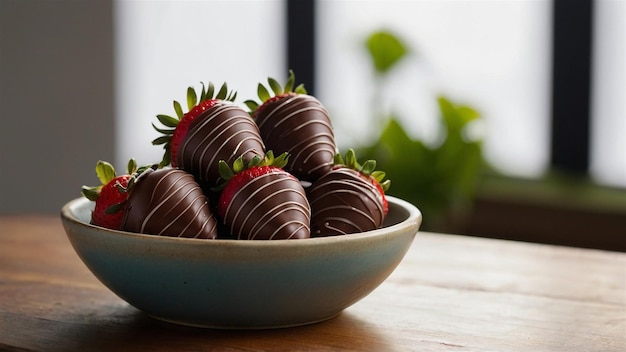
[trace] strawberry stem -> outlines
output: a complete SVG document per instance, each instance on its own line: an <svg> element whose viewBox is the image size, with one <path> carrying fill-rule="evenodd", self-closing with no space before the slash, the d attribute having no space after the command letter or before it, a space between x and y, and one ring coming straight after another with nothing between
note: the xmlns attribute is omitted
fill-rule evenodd
<svg viewBox="0 0 626 352"><path fill-rule="evenodd" d="M277 80L271 77L267 78L269 89L261 83L258 84L257 89L257 95L261 102L261 104L253 100L246 100L244 103L250 111L251 116L264 103L269 100L280 95L293 93L298 94L307 94L304 84L300 84L294 90L295 78L294 70L289 70L289 76L285 84L284 89Z"/></svg>
<svg viewBox="0 0 626 352"><path fill-rule="evenodd" d="M232 179L236 174L253 167L271 166L278 168L284 168L288 161L289 155L287 152L283 153L277 157L274 156L273 151L269 150L263 157L256 155L246 164L243 158L243 155L238 157L233 163L232 168L223 160L218 161L218 169L220 176L224 181L223 183L211 189L214 191L219 191L223 189L228 180Z"/></svg>
<svg viewBox="0 0 626 352"><path fill-rule="evenodd" d="M358 163L355 151L353 149L349 149L343 157L340 153L336 154L334 158L334 164L343 166L357 171L366 176L371 177L379 183L385 193L389 188L392 181L383 179L387 176L385 172L380 170L376 171L376 161L372 159L365 161L362 165Z"/></svg>

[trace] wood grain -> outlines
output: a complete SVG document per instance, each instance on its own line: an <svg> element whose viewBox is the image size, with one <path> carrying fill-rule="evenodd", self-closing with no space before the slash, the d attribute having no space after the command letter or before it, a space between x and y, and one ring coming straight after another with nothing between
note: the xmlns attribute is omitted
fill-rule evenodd
<svg viewBox="0 0 626 352"><path fill-rule="evenodd" d="M338 350L373 351L626 351L626 254L622 253L420 232L410 251L395 272L373 293L346 310L337 318L321 323L289 329L248 331L229 331L189 328L156 321L120 300L93 277L74 252L57 218L32 216L0 216L0 350L17 351L96 351L123 350L154 351L259 351L292 350L309 351Z"/></svg>

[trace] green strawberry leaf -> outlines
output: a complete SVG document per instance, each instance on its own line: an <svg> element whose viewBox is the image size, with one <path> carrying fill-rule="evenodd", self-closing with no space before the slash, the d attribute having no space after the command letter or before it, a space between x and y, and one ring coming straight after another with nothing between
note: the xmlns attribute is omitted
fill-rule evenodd
<svg viewBox="0 0 626 352"><path fill-rule="evenodd" d="M108 207L105 211L106 214L114 214L121 210L123 203L117 203Z"/></svg>
<svg viewBox="0 0 626 352"><path fill-rule="evenodd" d="M336 153L334 157L334 165L345 165L345 160L344 162L343 157L340 153Z"/></svg>
<svg viewBox="0 0 626 352"><path fill-rule="evenodd" d="M187 92L187 100L188 110L194 109L192 108L195 107L197 103L197 96L194 88L192 87L188 87Z"/></svg>
<svg viewBox="0 0 626 352"><path fill-rule="evenodd" d="M178 101L174 101L173 104L174 109L178 118L179 121L184 115L182 108L179 102ZM174 126L168 126L171 127L176 127Z"/></svg>
<svg viewBox="0 0 626 352"><path fill-rule="evenodd" d="M358 171L362 174L366 176L370 176L380 184L384 192L385 192L389 189L391 181L387 180L383 181L387 174L383 171L375 170L377 164L376 160L372 159L367 160L361 166L357 160L356 153L353 149L349 149L343 157L340 153L336 153L334 159L334 165L340 165L344 167Z"/></svg>
<svg viewBox="0 0 626 352"><path fill-rule="evenodd" d="M137 171L137 163L135 159L134 158L130 158L128 163L127 166L127 171L129 175L131 175Z"/></svg>
<svg viewBox="0 0 626 352"><path fill-rule="evenodd" d="M245 169L245 164L243 158L240 156L234 161L233 166L233 170L235 174L238 173L244 169Z"/></svg>
<svg viewBox="0 0 626 352"><path fill-rule="evenodd" d="M368 160L361 166L360 171L364 174L369 176L370 175L375 171L376 166L376 162L377 161L369 159L371 160Z"/></svg>
<svg viewBox="0 0 626 352"><path fill-rule="evenodd" d="M300 84L295 88L294 92L298 94L307 94L307 92L305 88L304 84Z"/></svg>
<svg viewBox="0 0 626 352"><path fill-rule="evenodd" d="M349 149L345 156L345 165L349 167L356 170L360 169L360 166L358 164L356 157L355 152L353 149Z"/></svg>
<svg viewBox="0 0 626 352"><path fill-rule="evenodd" d="M167 129L165 128L161 128L157 127L153 122L152 124L153 128L158 132L164 135L173 135L173 134L175 130L174 128Z"/></svg>
<svg viewBox="0 0 626 352"><path fill-rule="evenodd" d="M91 187L87 186L82 186L81 191L81 192L85 197L91 201L95 201L98 199L102 186Z"/></svg>
<svg viewBox="0 0 626 352"><path fill-rule="evenodd" d="M271 96L269 92L266 87L259 83L257 90L257 93L261 101L265 101L269 99L270 99Z"/></svg>
<svg viewBox="0 0 626 352"><path fill-rule="evenodd" d="M273 78L269 77L268 80L269 85L275 95L279 95L283 93L283 89L278 81Z"/></svg>
<svg viewBox="0 0 626 352"><path fill-rule="evenodd" d="M288 93L286 92L291 92L295 83L295 74L293 70L289 70L289 76L287 81L283 92Z"/></svg>
<svg viewBox="0 0 626 352"><path fill-rule="evenodd" d="M223 83L215 98L218 99L223 100L227 98L228 94L228 88L226 83Z"/></svg>
<svg viewBox="0 0 626 352"><path fill-rule="evenodd" d="M381 186L381 187L385 193L389 190L391 184L391 180L389 179L381 183L382 182L378 181Z"/></svg>
<svg viewBox="0 0 626 352"><path fill-rule="evenodd" d="M259 106L259 105L256 101L252 100L248 100L244 101L244 103L248 108L251 111L256 111Z"/></svg>
<svg viewBox="0 0 626 352"><path fill-rule="evenodd" d="M284 168L288 162L289 154L286 152L285 152L278 156L279 157L274 158L273 165L279 168Z"/></svg>
<svg viewBox="0 0 626 352"><path fill-rule="evenodd" d="M378 170L371 173L371 175L375 180L376 178L377 182L381 183L384 179L386 177L386 173L383 171Z"/></svg>
<svg viewBox="0 0 626 352"><path fill-rule="evenodd" d="M158 113L157 118L164 126L174 128L178 125L179 121L179 120L175 118L168 115L163 114L159 114Z"/></svg>
<svg viewBox="0 0 626 352"><path fill-rule="evenodd" d="M163 136L155 138L152 142L153 145L157 145L168 144L170 143L172 138L171 135L167 135L169 136Z"/></svg>
<svg viewBox="0 0 626 352"><path fill-rule="evenodd" d="M208 88L206 92L204 90L204 82L203 85L203 94L201 100L207 99L207 97L213 97L215 88L214 84L212 82L208 82Z"/></svg>
<svg viewBox="0 0 626 352"><path fill-rule="evenodd" d="M108 183L116 177L116 173L113 165L105 161L101 160L97 162L96 169L96 174L100 181L102 185L106 185Z"/></svg>

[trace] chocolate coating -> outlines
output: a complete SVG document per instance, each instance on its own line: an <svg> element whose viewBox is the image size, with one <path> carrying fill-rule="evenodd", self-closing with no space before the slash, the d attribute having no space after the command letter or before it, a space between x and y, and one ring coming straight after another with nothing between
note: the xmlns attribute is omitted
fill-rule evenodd
<svg viewBox="0 0 626 352"><path fill-rule="evenodd" d="M212 187L220 183L221 179L219 175L218 162L223 159L228 165L232 165L235 159L242 155L246 162L250 160L256 155L265 155L265 148L257 126L247 112L238 106L228 102L220 102L205 111L190 123L189 129L180 146L177 157L180 168L192 174Z"/></svg>
<svg viewBox="0 0 626 352"><path fill-rule="evenodd" d="M357 171L348 168L340 167L333 170L321 177L307 189L310 205L312 210L311 221L311 237L321 237L356 233L373 230L381 227L385 215L382 196L374 185Z"/></svg>
<svg viewBox="0 0 626 352"><path fill-rule="evenodd" d="M304 189L296 178L281 169L257 177L246 184L238 191L234 195L225 212L224 222L235 239L263 240L290 239L310 238L310 208Z"/></svg>
<svg viewBox="0 0 626 352"><path fill-rule="evenodd" d="M290 155L289 163L285 166L285 170L302 180L313 181L330 170L333 165L333 160L337 150L332 125L327 110L315 97L303 94L291 94L269 103L256 113L256 122L259 127L261 136L265 143L267 150L272 150L276 156L288 151Z"/></svg>
<svg viewBox="0 0 626 352"><path fill-rule="evenodd" d="M192 175L180 169L161 169L155 170L149 169L140 176L130 191L124 220L122 222L122 229L131 232L176 237L186 237L208 239L214 239L217 235L217 222L208 205L206 197Z"/></svg>

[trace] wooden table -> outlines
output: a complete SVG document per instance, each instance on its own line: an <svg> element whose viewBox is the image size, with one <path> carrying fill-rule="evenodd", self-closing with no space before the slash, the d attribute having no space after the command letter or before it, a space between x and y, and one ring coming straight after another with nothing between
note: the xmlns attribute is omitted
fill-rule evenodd
<svg viewBox="0 0 626 352"><path fill-rule="evenodd" d="M161 351L203 351L207 350L250 351L282 350L427 351L626 351L626 254L430 233L419 233L410 251L395 272L374 292L332 320L302 327L274 330L248 331L225 331L183 327L153 320L118 298L95 279L73 251L58 218L34 216L0 216L0 351L129 351L138 350Z"/></svg>

